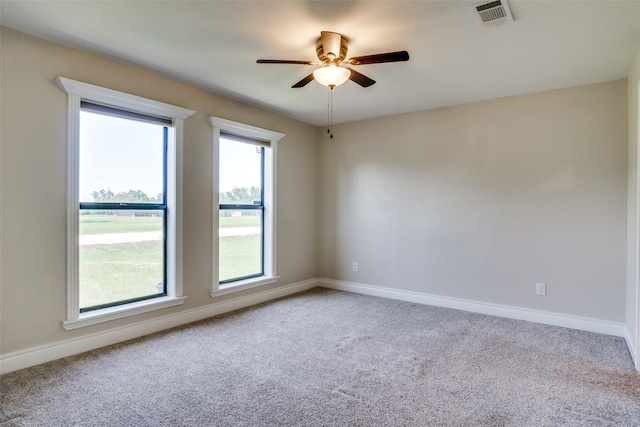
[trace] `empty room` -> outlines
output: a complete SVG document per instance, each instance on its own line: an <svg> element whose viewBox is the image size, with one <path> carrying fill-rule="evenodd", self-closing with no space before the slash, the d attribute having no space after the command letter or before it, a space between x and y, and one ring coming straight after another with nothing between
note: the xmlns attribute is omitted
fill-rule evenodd
<svg viewBox="0 0 640 427"><path fill-rule="evenodd" d="M0 426L640 426L640 1L0 1Z"/></svg>

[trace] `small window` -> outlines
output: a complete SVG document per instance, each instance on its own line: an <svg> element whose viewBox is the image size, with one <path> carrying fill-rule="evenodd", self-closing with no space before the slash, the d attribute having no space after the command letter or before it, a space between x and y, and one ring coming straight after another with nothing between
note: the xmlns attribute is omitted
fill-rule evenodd
<svg viewBox="0 0 640 427"><path fill-rule="evenodd" d="M220 182L219 201L220 205L219 216L219 279L222 284L264 275L263 259L264 245L263 231L264 227L263 218L264 205L263 194L264 170L264 147L257 145L257 141L246 140L220 135L220 163L219 176Z"/></svg>
<svg viewBox="0 0 640 427"><path fill-rule="evenodd" d="M214 193L213 216L213 242L212 297L277 282L278 277L276 271L276 208L277 204L276 195L277 142L286 135L275 132L211 116L209 120L213 127L213 189Z"/></svg>

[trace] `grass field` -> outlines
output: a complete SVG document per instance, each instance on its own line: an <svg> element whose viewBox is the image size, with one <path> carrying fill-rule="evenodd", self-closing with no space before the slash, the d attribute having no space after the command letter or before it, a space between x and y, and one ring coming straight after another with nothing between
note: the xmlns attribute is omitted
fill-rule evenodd
<svg viewBox="0 0 640 427"><path fill-rule="evenodd" d="M260 249L261 241L259 233L254 235L234 236L221 238L219 247L220 253L219 280L223 281L234 278L258 274L261 272L261 262Z"/></svg>
<svg viewBox="0 0 640 427"><path fill-rule="evenodd" d="M142 242L102 245L95 245L81 246L79 255L80 293L80 307L87 307L159 293L156 284L163 281L163 270L162 245L161 241L147 241Z"/></svg>
<svg viewBox="0 0 640 427"><path fill-rule="evenodd" d="M162 230L162 217L130 217L111 215L81 215L79 223L80 234L85 235L136 232L140 232ZM261 225L259 216L241 216L239 217L220 217L220 228L253 227Z"/></svg>
<svg viewBox="0 0 640 427"><path fill-rule="evenodd" d="M80 235L106 234L115 233L139 232L152 231L157 231L162 230L162 217L130 217L111 215L81 215L79 221L79 227Z"/></svg>
<svg viewBox="0 0 640 427"><path fill-rule="evenodd" d="M160 240L128 243L80 245L79 261L80 285L80 307L88 307L123 300L158 294L156 284L163 281L163 269L162 248ZM260 234L224 237L220 239L220 281L259 273L261 264L260 253ZM162 217L129 217L110 215L80 215L80 235L88 235L162 231ZM238 217L220 217L220 228L232 228L255 227L260 226L260 218L256 216L242 216Z"/></svg>
<svg viewBox="0 0 640 427"><path fill-rule="evenodd" d="M220 217L219 222L220 228L225 228L248 227L255 227L260 225L260 217L256 216L242 216L238 217Z"/></svg>

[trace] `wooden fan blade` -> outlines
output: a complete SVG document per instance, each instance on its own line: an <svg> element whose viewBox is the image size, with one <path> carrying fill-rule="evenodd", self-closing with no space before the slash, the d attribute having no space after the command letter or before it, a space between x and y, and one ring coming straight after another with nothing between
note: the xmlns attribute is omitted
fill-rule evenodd
<svg viewBox="0 0 640 427"><path fill-rule="evenodd" d="M262 64L283 64L304 65L313 65L313 61L293 60L279 60L263 59L259 59L258 58L257 63Z"/></svg>
<svg viewBox="0 0 640 427"><path fill-rule="evenodd" d="M368 87L376 83L375 81L364 75L352 69L347 68L351 73L349 79L363 87Z"/></svg>
<svg viewBox="0 0 640 427"><path fill-rule="evenodd" d="M314 80L313 72L307 76L292 86L292 88L300 88L305 86L309 83Z"/></svg>
<svg viewBox="0 0 640 427"><path fill-rule="evenodd" d="M400 62L409 60L409 55L407 51L400 51L396 52L393 52L355 57L350 58L348 62L352 65L361 65L381 63L394 62Z"/></svg>

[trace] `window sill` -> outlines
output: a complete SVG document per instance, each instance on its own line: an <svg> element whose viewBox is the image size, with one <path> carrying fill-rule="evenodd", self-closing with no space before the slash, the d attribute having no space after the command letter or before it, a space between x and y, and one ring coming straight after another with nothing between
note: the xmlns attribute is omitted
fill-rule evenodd
<svg viewBox="0 0 640 427"><path fill-rule="evenodd" d="M66 320L61 323L65 330L71 330L88 326L104 322L135 315L174 306L183 304L186 297L161 297L148 300L92 311L80 314L78 319Z"/></svg>
<svg viewBox="0 0 640 427"><path fill-rule="evenodd" d="M279 280L279 276L272 276L268 277L264 276L262 277L258 277L221 285L219 289L210 291L211 297L216 297L249 289L275 283Z"/></svg>

